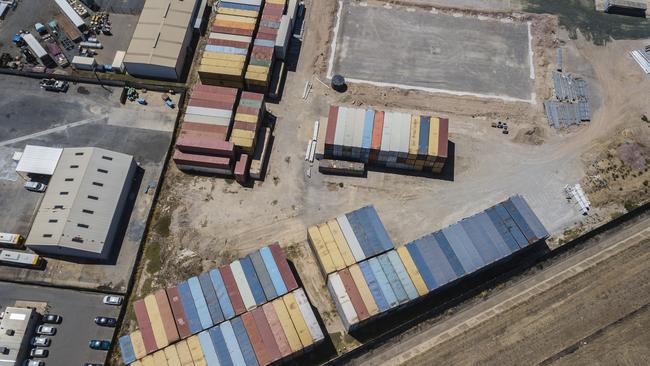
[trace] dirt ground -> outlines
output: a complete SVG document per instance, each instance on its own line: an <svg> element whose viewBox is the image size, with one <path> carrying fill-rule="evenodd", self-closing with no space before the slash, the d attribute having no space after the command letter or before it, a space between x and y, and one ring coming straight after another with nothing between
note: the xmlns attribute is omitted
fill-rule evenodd
<svg viewBox="0 0 650 366"><path fill-rule="evenodd" d="M169 163L147 240L135 298L241 256L270 242L278 241L293 262L312 302L322 316L330 334L339 334L343 329L306 241L306 227L368 204L374 204L394 243L401 245L479 211L513 194L522 194L552 234L551 247L556 247L565 238L607 220L622 209L622 198L640 189L644 179L625 180L621 187L610 183L609 200L593 199L594 209L589 217L582 217L564 195L563 186L581 182L602 153L610 150L615 135L642 144L650 133L650 126L640 118L643 114L650 115L646 98L650 89L645 76L626 52L644 46L643 41L611 41L606 47L596 46L580 37L575 41L558 28L556 18L539 15L512 15L518 19L533 22L536 103L517 103L350 84L345 94L335 93L319 81L324 81L337 5L335 0L306 0L306 25L297 70L288 74L282 100L278 105L268 104L269 112L277 118L274 142L267 178L248 189L230 180L185 174ZM361 105L384 109L424 112L450 118L450 139L453 143L452 174L446 180L373 172L366 178L324 176L304 161L305 150L315 120L326 118L329 104ZM589 80L594 108L592 122L566 131L556 131L548 127L541 102L551 95L550 75L554 68L556 49L560 45L566 49L565 68ZM495 121L506 121L510 127L510 136L489 126ZM630 152L623 148L623 154L633 165L641 162L636 149ZM313 89L305 101L302 97L307 81L312 81ZM340 343L339 348L355 346L352 339ZM474 16L505 16L480 13Z"/></svg>

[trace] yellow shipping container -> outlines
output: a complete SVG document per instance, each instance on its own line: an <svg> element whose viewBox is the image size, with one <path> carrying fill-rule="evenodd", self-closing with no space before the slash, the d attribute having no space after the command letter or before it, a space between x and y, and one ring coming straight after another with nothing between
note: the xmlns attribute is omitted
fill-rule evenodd
<svg viewBox="0 0 650 366"><path fill-rule="evenodd" d="M259 14L257 11L251 10L245 10L222 7L218 7L218 14L231 15L245 17L253 18L257 19L257 18Z"/></svg>
<svg viewBox="0 0 650 366"><path fill-rule="evenodd" d="M247 71L250 72L264 73L268 73L270 67L258 65L249 65Z"/></svg>
<svg viewBox="0 0 650 366"><path fill-rule="evenodd" d="M315 250L317 259L326 274L335 271L334 265L320 233L317 226L312 226L308 228L308 238L314 249Z"/></svg>
<svg viewBox="0 0 650 366"><path fill-rule="evenodd" d="M255 133L252 131L237 129L233 129L232 133L231 134L232 137L237 137L246 139L250 139L254 138Z"/></svg>
<svg viewBox="0 0 650 366"><path fill-rule="evenodd" d="M230 142L231 142L236 146L243 148L252 148L253 142L253 140L251 139L236 137L231 137Z"/></svg>
<svg viewBox="0 0 650 366"><path fill-rule="evenodd" d="M207 363L204 357L198 336L192 334L187 340L187 344L190 352L192 356L193 363L197 366L207 366Z"/></svg>
<svg viewBox="0 0 650 366"><path fill-rule="evenodd" d="M232 68L216 66L204 65L200 65L198 71L201 72L218 75L221 74L236 76L241 77L244 69L236 68Z"/></svg>
<svg viewBox="0 0 650 366"><path fill-rule="evenodd" d="M371 316L379 313L379 309L370 290L364 277L357 263L349 267L349 271L357 288L360 293L362 300L368 311Z"/></svg>
<svg viewBox="0 0 650 366"><path fill-rule="evenodd" d="M215 21L223 21L234 22L238 22L255 25L257 23L257 19L251 19L247 17L238 16L234 15L221 14L217 14L215 18Z"/></svg>
<svg viewBox="0 0 650 366"><path fill-rule="evenodd" d="M291 349L293 353L300 351L303 347L298 334L293 323L284 303L279 297L272 302L281 324Z"/></svg>
<svg viewBox="0 0 650 366"><path fill-rule="evenodd" d="M357 262L356 261L351 251L347 241L344 236L337 221L334 219L327 221L327 224L339 251L344 261L346 266L349 266Z"/></svg>
<svg viewBox="0 0 650 366"><path fill-rule="evenodd" d="M148 355L141 360L142 364L142 366L157 366L152 355Z"/></svg>
<svg viewBox="0 0 650 366"><path fill-rule="evenodd" d="M147 354L141 332L137 330L130 334L131 341L135 355L138 359L142 358Z"/></svg>
<svg viewBox="0 0 650 366"><path fill-rule="evenodd" d="M319 224L318 227L332 260L334 267L338 270L345 268L345 263L327 224Z"/></svg>
<svg viewBox="0 0 650 366"><path fill-rule="evenodd" d="M245 62L241 61L232 61L219 59L209 58L203 58L200 62L201 65L213 66L230 68L235 69L243 69Z"/></svg>
<svg viewBox="0 0 650 366"><path fill-rule="evenodd" d="M438 156L438 140L440 125L438 118L433 117L430 119L429 140L428 151L428 155L433 156Z"/></svg>
<svg viewBox="0 0 650 366"><path fill-rule="evenodd" d="M170 345L164 349L164 353L167 360L167 364L170 366L182 366L181 363L179 356L177 352L176 347L175 345Z"/></svg>
<svg viewBox="0 0 650 366"><path fill-rule="evenodd" d="M409 158L413 159L417 158L419 146L420 130L420 116L416 115L412 115L411 120L410 134L409 153Z"/></svg>
<svg viewBox="0 0 650 366"><path fill-rule="evenodd" d="M284 5L286 4L286 0L266 0L266 3L276 4L280 5Z"/></svg>
<svg viewBox="0 0 650 366"><path fill-rule="evenodd" d="M419 295L422 296L428 293L428 289L412 258L409 253L407 248L402 246L397 248L396 250L402 261Z"/></svg>
<svg viewBox="0 0 650 366"><path fill-rule="evenodd" d="M259 116L255 116L253 115L241 113L236 113L235 118L236 121L240 121L253 123L257 123L259 119Z"/></svg>
<svg viewBox="0 0 650 366"><path fill-rule="evenodd" d="M313 340L305 321L293 294L294 293L288 293L282 297L283 302L284 302L289 314L303 346L307 347L313 344Z"/></svg>
<svg viewBox="0 0 650 366"><path fill-rule="evenodd" d="M167 359L165 355L164 351L160 350L152 354L153 358L154 361L156 366L169 366L167 362Z"/></svg>
<svg viewBox="0 0 650 366"><path fill-rule="evenodd" d="M207 58L214 59L227 60L232 61L236 61L245 62L246 60L246 55L232 54L217 52L213 52L205 51L202 55L203 60Z"/></svg>
<svg viewBox="0 0 650 366"><path fill-rule="evenodd" d="M165 330L155 296L152 293L144 298L144 301L154 335L155 341L158 348L161 349L169 345Z"/></svg>
<svg viewBox="0 0 650 366"><path fill-rule="evenodd" d="M268 74L253 73L249 73L247 72L245 76L246 79L252 81L257 81L258 83L262 83L266 84L268 81Z"/></svg>
<svg viewBox="0 0 650 366"><path fill-rule="evenodd" d="M186 340L181 340L181 341L175 344L176 350L180 361L182 366L194 366L194 362L193 362L191 353L187 344Z"/></svg>

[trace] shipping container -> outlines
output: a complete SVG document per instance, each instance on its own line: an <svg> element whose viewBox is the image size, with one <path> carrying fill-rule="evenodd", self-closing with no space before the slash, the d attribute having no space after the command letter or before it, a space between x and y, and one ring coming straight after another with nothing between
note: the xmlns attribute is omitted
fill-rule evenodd
<svg viewBox="0 0 650 366"><path fill-rule="evenodd" d="M206 362L208 366L217 365L221 365L217 356L216 350L212 342L212 340L208 331L205 330L198 334L198 338L200 343L200 347Z"/></svg>
<svg viewBox="0 0 650 366"><path fill-rule="evenodd" d="M155 295L149 295L144 298L144 301L149 319L150 320L153 333L156 344L158 349L162 349L169 344L166 334L159 308L156 299Z"/></svg>
<svg viewBox="0 0 650 366"><path fill-rule="evenodd" d="M164 351L161 350L156 352L152 354L153 361L156 366L168 366L167 360Z"/></svg>
<svg viewBox="0 0 650 366"><path fill-rule="evenodd" d="M399 301L392 287L388 278L382 268L382 267L377 258L372 258L368 260L370 267L383 295L387 302L390 308L392 308L398 305Z"/></svg>
<svg viewBox="0 0 650 366"><path fill-rule="evenodd" d="M270 249L284 281L287 291L292 291L298 287L297 282L286 258L281 248L277 243L272 243L274 244L269 245L269 250Z"/></svg>
<svg viewBox="0 0 650 366"><path fill-rule="evenodd" d="M119 344L121 357L124 364L129 364L134 362L137 358L132 344L130 335L126 335L119 338Z"/></svg>
<svg viewBox="0 0 650 366"><path fill-rule="evenodd" d="M178 284L179 295L180 295L189 328L192 334L196 334L201 331L203 327L191 293L189 282L185 281Z"/></svg>
<svg viewBox="0 0 650 366"><path fill-rule="evenodd" d="M245 306L241 296L234 276L230 266L226 265L219 268L219 271L221 275L227 290L229 299L236 315L239 315L246 311L246 306Z"/></svg>
<svg viewBox="0 0 650 366"><path fill-rule="evenodd" d="M187 344L191 354L195 366L208 366L208 364L202 349L199 337L198 335L191 335L187 340Z"/></svg>
<svg viewBox="0 0 650 366"><path fill-rule="evenodd" d="M168 366L182 366L181 361L177 352L176 347L175 345L170 345L172 346L167 347L163 350L167 361Z"/></svg>
<svg viewBox="0 0 650 366"><path fill-rule="evenodd" d="M306 295L303 288L299 288L293 292L293 294L299 307L307 327L314 343L320 342L324 337L322 330L317 320L312 308Z"/></svg>
<svg viewBox="0 0 650 366"><path fill-rule="evenodd" d="M207 303L202 291L199 279L195 276L196 277L192 277L187 281L190 288L191 294L203 329L207 329L213 325L212 319L209 312Z"/></svg>
<svg viewBox="0 0 650 366"><path fill-rule="evenodd" d="M400 247L396 249L396 250L410 278L414 285L419 296L423 296L428 293L428 289L424 281L406 247Z"/></svg>
<svg viewBox="0 0 650 366"><path fill-rule="evenodd" d="M224 320L223 314L220 307L216 292L213 285L209 272L203 272L198 276L199 282L207 307L209 313L212 320L212 324L216 325L220 323Z"/></svg>
<svg viewBox="0 0 650 366"><path fill-rule="evenodd" d="M328 277L327 286L334 301L337 309L345 328L348 329L353 325L359 322L359 318L356 312L349 296L346 291L343 283L339 275L339 272L333 272Z"/></svg>
<svg viewBox="0 0 650 366"><path fill-rule="evenodd" d="M186 341L185 340L181 340L181 341L175 344L176 350L180 361L182 366L194 366L193 358L188 345Z"/></svg>
<svg viewBox="0 0 650 366"><path fill-rule="evenodd" d="M232 319L231 324L239 346L242 355L247 366L257 366L258 364L256 355L241 317L236 318Z"/></svg>
<svg viewBox="0 0 650 366"><path fill-rule="evenodd" d="M348 268L354 282L354 283L358 290L369 316L373 316L379 313L379 309L374 299L371 291L368 285L358 264L354 264Z"/></svg>
<svg viewBox="0 0 650 366"><path fill-rule="evenodd" d="M136 359L140 359L144 357L148 353L145 347L141 332L140 330L136 330L130 334L130 338L134 353Z"/></svg>
<svg viewBox="0 0 650 366"><path fill-rule="evenodd" d="M273 333L263 310L260 306L251 312L257 328L261 336L266 352L269 357L269 362L274 362L282 358L279 347L273 336Z"/></svg>
<svg viewBox="0 0 650 366"><path fill-rule="evenodd" d="M381 312L388 310L390 306L383 293L368 261L363 261L358 264L361 271L367 284L380 311Z"/></svg>
<svg viewBox="0 0 650 366"><path fill-rule="evenodd" d="M185 338L189 337L192 333L189 326L187 318L177 285L166 289L166 294L169 302L172 313L173 319L180 338Z"/></svg>
<svg viewBox="0 0 650 366"><path fill-rule="evenodd" d="M234 311L228 295L228 291L226 287L220 272L218 269L212 269L209 273L214 289L216 293L219 304L222 311L225 319L230 319L236 316Z"/></svg>
<svg viewBox="0 0 650 366"><path fill-rule="evenodd" d="M147 354L155 351L159 348L157 344L147 310L144 300L139 300L134 302L133 306L138 326L140 330Z"/></svg>
<svg viewBox="0 0 650 366"><path fill-rule="evenodd" d="M260 282L255 272L251 259L248 256L240 259L240 263L254 299L257 305L261 305L266 302L266 298Z"/></svg>
<svg viewBox="0 0 650 366"><path fill-rule="evenodd" d="M244 358L237 339L230 321L226 321L219 326L222 333L231 360L234 366L245 366L246 362Z"/></svg>
<svg viewBox="0 0 650 366"><path fill-rule="evenodd" d="M356 262L359 262L367 258L366 257L352 229L346 215L341 215L336 218L337 222L346 241Z"/></svg>
<svg viewBox="0 0 650 366"><path fill-rule="evenodd" d="M272 281L277 295L281 296L287 293L287 288L285 284L279 269L274 259L269 247L264 247L260 249L260 255L261 255L267 270Z"/></svg>
<svg viewBox="0 0 650 366"><path fill-rule="evenodd" d="M399 303L402 304L410 300L395 270L391 264L386 254L384 254L377 257L377 259L383 271L386 276L393 291Z"/></svg>
<svg viewBox="0 0 650 366"><path fill-rule="evenodd" d="M232 272L244 305L247 310L250 310L256 307L257 305L253 296L252 292L245 275L241 264L238 259L230 264L230 268Z"/></svg>
<svg viewBox="0 0 650 366"><path fill-rule="evenodd" d="M399 256L395 250L388 251L386 254L402 285L407 294L409 300L413 300L419 297L419 295L403 263Z"/></svg>
<svg viewBox="0 0 650 366"><path fill-rule="evenodd" d="M157 366L152 355L148 355L141 360L142 366Z"/></svg>
<svg viewBox="0 0 650 366"><path fill-rule="evenodd" d="M334 219L327 221L327 225L341 255L342 256L346 266L349 266L357 262L356 261L344 236L338 223L336 219Z"/></svg>
<svg viewBox="0 0 650 366"><path fill-rule="evenodd" d="M286 294L282 299L297 332L301 342L304 348L310 347L314 342L306 322L297 302L293 292L289 292L291 293Z"/></svg>
<svg viewBox="0 0 650 366"><path fill-rule="evenodd" d="M262 308L266 317L268 323L270 327L274 340L278 347L280 353L282 357L287 357L293 353L290 346L283 329L278 316L272 303L266 303Z"/></svg>
<svg viewBox="0 0 650 366"><path fill-rule="evenodd" d="M232 361L230 357L229 351L225 342L220 326L216 326L208 330L208 331L219 361L219 365L232 366Z"/></svg>
<svg viewBox="0 0 650 366"><path fill-rule="evenodd" d="M313 226L308 228L308 239L313 249L315 256L323 274L327 275L329 273L336 271L331 257L323 239L317 226Z"/></svg>
<svg viewBox="0 0 650 366"><path fill-rule="evenodd" d="M348 269L344 269L340 271L339 270L338 274L351 303L358 318L358 321L363 321L369 317L369 313L362 299L359 291L356 286Z"/></svg>
<svg viewBox="0 0 650 366"><path fill-rule="evenodd" d="M345 268L345 263L341 254L327 224L321 224L317 226L326 248L332 260L335 269L338 270Z"/></svg>
<svg viewBox="0 0 650 366"><path fill-rule="evenodd" d="M252 312L248 312L243 314L242 314L240 318L246 330L248 337L257 359L259 365L268 365L271 361L263 341L262 336L257 328Z"/></svg>
<svg viewBox="0 0 650 366"><path fill-rule="evenodd" d="M172 310L165 289L160 289L154 294L159 311L166 337L169 343L173 343L179 340L179 333L176 326L176 322L172 313Z"/></svg>
<svg viewBox="0 0 650 366"><path fill-rule="evenodd" d="M280 298L273 300L272 305L274 307L280 323L284 332L286 338L293 353L299 352L303 347L297 332L286 307L283 300Z"/></svg>
<svg viewBox="0 0 650 366"><path fill-rule="evenodd" d="M249 255L257 276L259 280L267 300L268 301L275 299L278 295L277 294L269 273L265 265L261 255L259 251L255 251Z"/></svg>

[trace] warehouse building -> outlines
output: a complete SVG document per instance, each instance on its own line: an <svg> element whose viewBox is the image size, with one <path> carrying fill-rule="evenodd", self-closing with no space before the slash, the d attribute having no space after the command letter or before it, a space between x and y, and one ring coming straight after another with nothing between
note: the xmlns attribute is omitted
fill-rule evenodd
<svg viewBox="0 0 650 366"><path fill-rule="evenodd" d="M70 256L95 260L103 260L108 258L118 232L121 219L136 170L136 165L132 156L98 148L64 148L26 241L26 245L36 252L53 255Z"/></svg>
<svg viewBox="0 0 650 366"><path fill-rule="evenodd" d="M0 365L5 366L14 366L22 365L23 360L27 358L30 347L29 342L34 328L38 319L37 313L32 309L27 308L7 307L2 316L0 323Z"/></svg>
<svg viewBox="0 0 650 366"><path fill-rule="evenodd" d="M135 76L146 78L176 80L180 78L193 34L193 25L198 13L200 1L194 0L147 0L145 4L124 59L124 64L128 73Z"/></svg>

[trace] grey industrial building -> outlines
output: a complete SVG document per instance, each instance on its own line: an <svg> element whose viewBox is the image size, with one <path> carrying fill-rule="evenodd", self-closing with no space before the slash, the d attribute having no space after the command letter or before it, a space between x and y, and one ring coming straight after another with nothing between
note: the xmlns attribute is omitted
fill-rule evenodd
<svg viewBox="0 0 650 366"><path fill-rule="evenodd" d="M38 253L62 256L69 256L92 260L104 260L108 258L119 231L121 219L125 209L136 170L136 164L132 156L99 148L64 148L41 203L26 241L27 246Z"/></svg>
<svg viewBox="0 0 650 366"><path fill-rule="evenodd" d="M29 308L7 307L0 321L0 366L22 366L22 362L27 358L30 347L30 340L38 319L38 315L34 310Z"/></svg>
<svg viewBox="0 0 650 366"><path fill-rule="evenodd" d="M199 12L199 5L202 1L192 0L146 0L124 60L124 64L128 73L135 76L147 78L178 80L181 75L192 38L194 23Z"/></svg>

